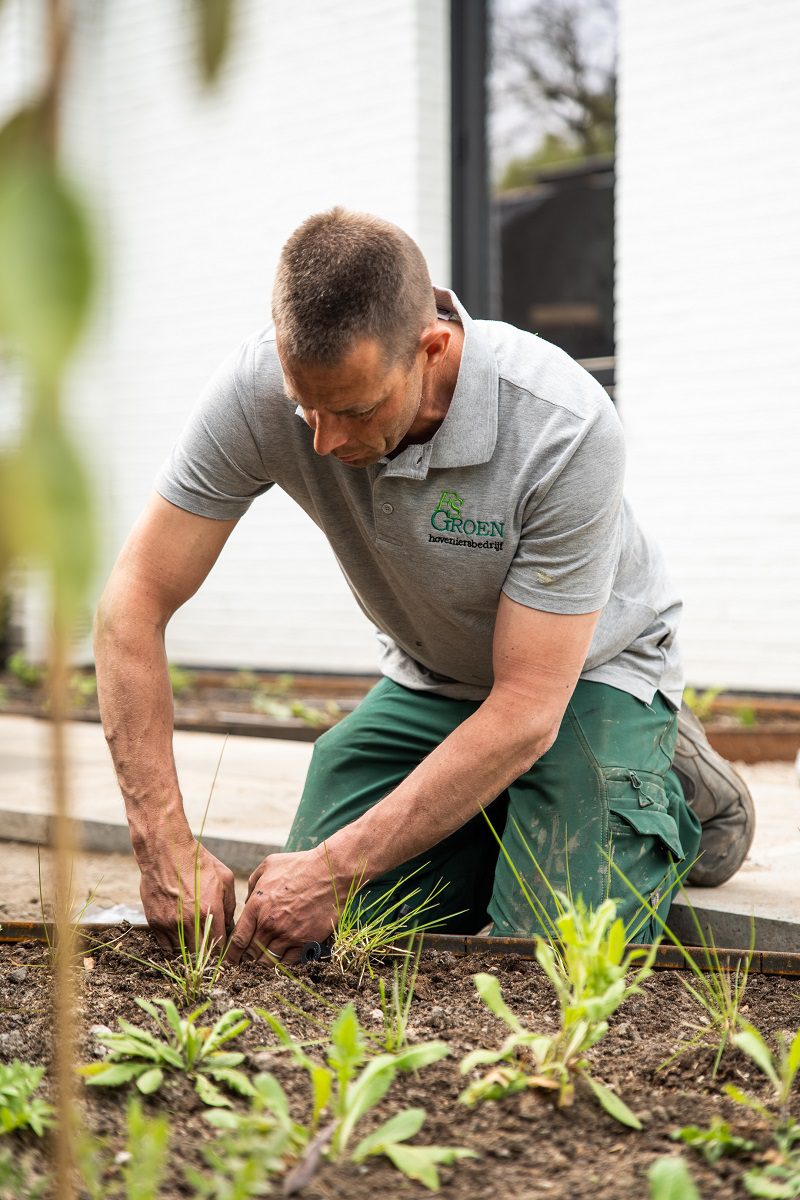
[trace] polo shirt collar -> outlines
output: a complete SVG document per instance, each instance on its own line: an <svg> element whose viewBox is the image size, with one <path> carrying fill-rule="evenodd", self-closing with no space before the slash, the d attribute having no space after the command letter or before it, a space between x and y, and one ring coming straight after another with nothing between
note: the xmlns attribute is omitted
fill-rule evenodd
<svg viewBox="0 0 800 1200"><path fill-rule="evenodd" d="M457 312L464 330L464 340L456 385L447 414L441 426L428 442L409 446L396 458L384 461L384 476L392 475L410 478L424 478L430 469L453 468L475 465L488 461L494 452L497 438L498 404L498 368L485 327L471 318L452 291L437 288L437 299L444 297Z"/></svg>

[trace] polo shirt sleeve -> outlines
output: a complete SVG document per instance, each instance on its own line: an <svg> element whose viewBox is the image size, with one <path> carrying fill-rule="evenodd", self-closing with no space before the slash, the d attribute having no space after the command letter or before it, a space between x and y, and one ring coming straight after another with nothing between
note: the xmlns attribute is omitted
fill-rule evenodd
<svg viewBox="0 0 800 1200"><path fill-rule="evenodd" d="M524 502L519 542L501 590L512 599L529 607L560 614L585 614L601 609L608 603L620 553L624 472L624 439L619 419L609 401L568 436L561 430L560 448L541 480L535 480Z"/></svg>
<svg viewBox="0 0 800 1200"><path fill-rule="evenodd" d="M257 440L254 398L254 346L252 341L243 344L221 364L205 388L198 403L155 481L155 490L167 500L190 513L221 520L238 518L245 513L254 499L272 486Z"/></svg>

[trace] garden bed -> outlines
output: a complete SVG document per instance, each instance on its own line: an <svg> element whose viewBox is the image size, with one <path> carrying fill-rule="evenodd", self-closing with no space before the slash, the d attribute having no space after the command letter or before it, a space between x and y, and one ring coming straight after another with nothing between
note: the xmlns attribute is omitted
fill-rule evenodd
<svg viewBox="0 0 800 1200"><path fill-rule="evenodd" d="M551 1033L559 1011L551 986L536 963L513 955L460 956L438 950L423 955L411 1010L411 1041L442 1038L450 1044L453 1055L414 1074L399 1075L362 1132L409 1104L427 1110L427 1120L415 1143L467 1146L480 1156L440 1169L444 1193L460 1197L543 1196L615 1200L648 1197L647 1170L655 1158L678 1151L669 1133L684 1124L708 1125L714 1115L726 1118L736 1132L766 1148L769 1138L761 1118L723 1095L725 1082L766 1098L762 1075L737 1049L725 1052L717 1080L712 1080L713 1051L694 1050L661 1072L657 1069L704 1018L675 971L657 971L612 1019L608 1036L589 1053L595 1075L618 1092L644 1123L642 1132L628 1130L603 1113L588 1091L578 1087L573 1106L559 1110L547 1092L532 1090L470 1109L457 1102L465 1083L457 1063L472 1049L498 1047L508 1031L480 1001L470 977L479 970L496 974L508 1004L527 1026ZM0 1060L50 1064L53 1022L48 1003L49 970L42 944L0 945ZM115 1030L118 1017L152 1028L134 998L167 996L162 976L106 948L93 951L93 969L82 969L79 1040L82 1062L98 1061L98 1049L89 1028L101 1024ZM312 1016L330 1023L330 1011L271 967L248 964L225 968L212 994L211 1018L233 1007L270 1009L298 1039L318 1036ZM186 1078L172 1075L146 1105L147 1111L167 1110L172 1120L170 1179L163 1200L194 1195L182 1179L186 1165L208 1172L200 1152L215 1134L204 1118L205 1109ZM406 1180L385 1159L375 1158L363 1166L323 1164L301 1193L305 1197L363 1200L382 1194L412 1197L427 1194L419 1184ZM800 985L796 979L751 975L742 1014L768 1036L800 1025ZM258 1018L235 1043L248 1054L242 1069L273 1072L284 1086L298 1119L306 1118L307 1080L284 1053L258 1048L276 1042L273 1032ZM331 962L304 968L301 976L337 1007L352 1002L365 1028L381 1031L376 980L344 977ZM121 1148L125 1107L132 1088L102 1089L79 1084L82 1125ZM724 1200L744 1196L741 1174L759 1159L753 1153L711 1165L684 1147L701 1196ZM147 930L129 930L119 945L145 959L159 954ZM43 1147L32 1134L14 1136L35 1171L46 1167ZM792 1112L800 1118L800 1103L795 1092ZM288 1000L307 1015L290 1010Z"/></svg>
<svg viewBox="0 0 800 1200"><path fill-rule="evenodd" d="M184 670L172 667L170 672L173 685L176 729L306 741L312 741L353 709L379 677L370 676L323 675L241 671ZM800 698L697 694L690 689L712 746L727 760L751 763L766 761L793 761L800 748ZM17 657L17 669L0 672L0 711L15 715L46 716L46 697L40 672ZM69 720L99 722L94 674L89 668L72 673L69 690Z"/></svg>

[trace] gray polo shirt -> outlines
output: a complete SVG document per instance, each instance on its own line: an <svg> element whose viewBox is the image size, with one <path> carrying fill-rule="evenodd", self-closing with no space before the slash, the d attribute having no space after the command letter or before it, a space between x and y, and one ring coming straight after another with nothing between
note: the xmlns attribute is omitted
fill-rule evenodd
<svg viewBox="0 0 800 1200"><path fill-rule="evenodd" d="M253 334L218 368L155 484L159 494L182 509L216 519L240 518L254 499L276 484L293 497L325 534L360 607L377 628L383 673L402 685L462 699L482 700L492 685L492 640L500 592L524 605L551 613L578 614L603 609L581 677L615 686L649 703L658 689L677 707L681 700L682 676L675 635L681 605L667 578L659 551L638 527L623 496L624 448L619 419L603 388L559 348L501 322L472 321L452 293L438 293L449 299L466 333L457 384L447 416L431 440L367 468L356 469L313 451L313 433L285 395L272 326Z"/></svg>

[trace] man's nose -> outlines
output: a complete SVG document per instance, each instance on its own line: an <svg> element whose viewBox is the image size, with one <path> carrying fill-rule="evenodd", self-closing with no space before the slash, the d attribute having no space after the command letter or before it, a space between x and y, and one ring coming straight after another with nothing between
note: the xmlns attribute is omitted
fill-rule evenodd
<svg viewBox="0 0 800 1200"><path fill-rule="evenodd" d="M320 455L327 455L340 446L345 444L347 440L347 434L336 417L330 414L321 414L317 412L314 438L314 451Z"/></svg>

